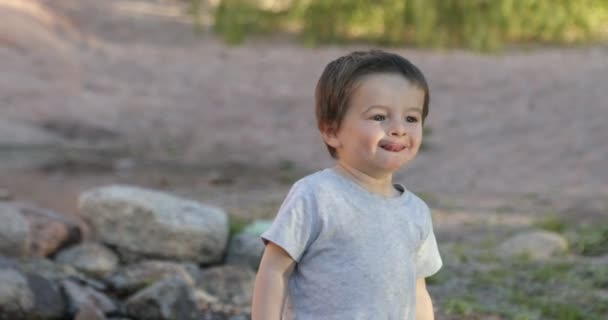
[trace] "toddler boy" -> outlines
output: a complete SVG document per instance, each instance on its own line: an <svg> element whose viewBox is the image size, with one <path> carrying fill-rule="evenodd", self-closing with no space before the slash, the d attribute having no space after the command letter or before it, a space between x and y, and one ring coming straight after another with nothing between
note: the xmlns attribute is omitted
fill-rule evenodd
<svg viewBox="0 0 608 320"><path fill-rule="evenodd" d="M425 78L419 69L401 56L377 50L354 52L330 62L319 79L315 93L318 128L336 165L305 177L295 183L281 206L272 226L261 236L266 245L256 279L252 307L252 320L294 319L301 320L434 319L433 308L424 279L438 271L442 264L433 230L429 207L401 184L392 183L393 174L416 157L422 140L423 125L429 110L429 90Z"/></svg>

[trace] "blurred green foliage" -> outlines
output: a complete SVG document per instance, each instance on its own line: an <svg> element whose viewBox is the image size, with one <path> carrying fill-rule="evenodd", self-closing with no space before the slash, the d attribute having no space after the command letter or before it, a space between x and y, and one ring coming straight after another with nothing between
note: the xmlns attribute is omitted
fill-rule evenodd
<svg viewBox="0 0 608 320"><path fill-rule="evenodd" d="M566 44L600 40L608 38L608 1L604 0L381 0L373 1L347 0L221 0L215 12L215 31L230 43L240 43L247 35L258 34L283 33L301 36L307 44L338 43L353 41L363 41L385 45L414 45L426 47L466 47L478 50L495 50L508 43L524 43L533 42ZM279 2L281 6L268 6ZM201 0L191 0L195 3Z"/></svg>
<svg viewBox="0 0 608 320"><path fill-rule="evenodd" d="M572 241L572 245L573 251L584 256L599 256L608 254L608 226L604 225L598 226L586 226L578 229L576 235Z"/></svg>

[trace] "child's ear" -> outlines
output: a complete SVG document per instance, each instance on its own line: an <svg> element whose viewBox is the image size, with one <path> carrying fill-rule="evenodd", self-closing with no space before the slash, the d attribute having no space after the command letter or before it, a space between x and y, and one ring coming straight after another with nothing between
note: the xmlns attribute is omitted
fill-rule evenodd
<svg viewBox="0 0 608 320"><path fill-rule="evenodd" d="M337 131L334 126L325 125L320 131L322 136L325 143L334 148L338 149L341 145L341 143L337 136Z"/></svg>

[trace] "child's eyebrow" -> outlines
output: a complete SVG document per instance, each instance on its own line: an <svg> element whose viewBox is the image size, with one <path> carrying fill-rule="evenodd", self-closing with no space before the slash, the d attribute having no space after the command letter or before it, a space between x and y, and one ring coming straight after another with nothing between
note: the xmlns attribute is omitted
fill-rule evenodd
<svg viewBox="0 0 608 320"><path fill-rule="evenodd" d="M422 114L422 109L415 107L411 107L405 110L407 111L405 112L410 111L415 111L421 114Z"/></svg>
<svg viewBox="0 0 608 320"><path fill-rule="evenodd" d="M391 108L388 107L383 105L372 105L366 109L363 113L366 113L373 109L382 109L386 110ZM421 114L422 114L422 109L418 107L410 107L405 110L407 112L411 111L415 111Z"/></svg>

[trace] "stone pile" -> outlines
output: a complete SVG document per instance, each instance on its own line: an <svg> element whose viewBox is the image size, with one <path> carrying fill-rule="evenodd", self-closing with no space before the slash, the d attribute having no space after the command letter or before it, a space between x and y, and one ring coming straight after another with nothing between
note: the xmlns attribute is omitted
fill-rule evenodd
<svg viewBox="0 0 608 320"><path fill-rule="evenodd" d="M178 320L201 319L248 319L255 273L264 247L259 237L268 222L258 222L239 234L229 236L229 219L222 209L160 192L136 187L115 185L84 192L79 199L79 217L72 217L20 202L0 202L0 319L49 319L115 319Z"/></svg>

